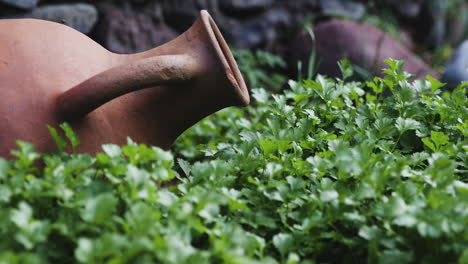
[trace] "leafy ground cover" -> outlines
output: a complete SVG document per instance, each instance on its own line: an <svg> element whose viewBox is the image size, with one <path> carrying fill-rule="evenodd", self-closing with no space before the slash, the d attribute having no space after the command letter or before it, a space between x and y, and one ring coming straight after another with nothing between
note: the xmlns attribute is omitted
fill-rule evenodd
<svg viewBox="0 0 468 264"><path fill-rule="evenodd" d="M334 80L319 75L313 80L289 81L289 88L274 94L262 88L252 89L254 104L244 109L232 108L206 118L179 138L170 152L129 141L126 146L104 145L103 152L93 156L58 152L46 154L36 153L32 145L21 141L14 160L0 160L0 263L375 263L468 263L468 182L467 163L468 101L466 97L466 82L451 92L441 92L441 83L429 77L426 81L409 82L407 74L401 72L401 62L388 60L387 76L363 83L345 81L353 72L346 61L340 62L343 78ZM73 146L78 143L72 131L64 124L66 136ZM51 127L51 132L62 147L66 141ZM38 169L33 163L41 158L46 168Z"/></svg>

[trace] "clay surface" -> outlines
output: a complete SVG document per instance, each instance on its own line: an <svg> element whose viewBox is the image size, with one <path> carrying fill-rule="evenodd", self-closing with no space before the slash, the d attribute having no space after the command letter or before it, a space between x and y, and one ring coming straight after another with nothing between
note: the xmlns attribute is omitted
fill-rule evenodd
<svg viewBox="0 0 468 264"><path fill-rule="evenodd" d="M27 19L0 20L0 89L2 96L0 107L0 156L9 157L10 150L16 148L15 143L18 139L34 143L39 151L45 152L57 149L45 125L57 126L64 121L69 122L78 134L82 143L77 149L78 152L94 153L101 150L101 145L106 143L125 144L127 137L131 137L134 141L167 148L185 130L204 117L227 106L249 104L249 96L246 86L226 43L214 22L206 11L202 11L200 16L190 29L172 41L146 52L128 55L111 53L81 33L61 24L39 20Z"/></svg>

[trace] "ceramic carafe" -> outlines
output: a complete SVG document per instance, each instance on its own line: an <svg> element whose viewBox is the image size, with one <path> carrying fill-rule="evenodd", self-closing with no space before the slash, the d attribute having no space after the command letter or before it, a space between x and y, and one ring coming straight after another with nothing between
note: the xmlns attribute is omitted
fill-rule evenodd
<svg viewBox="0 0 468 264"><path fill-rule="evenodd" d="M113 54L86 36L66 26L56 23L31 19L12 19L0 20L0 156L7 157L18 139L36 144L37 151L46 152L57 148L45 125L57 126L66 120L80 137L82 143L75 151L93 153L101 150L101 145L106 143L125 144L128 136L134 141L166 148L185 130L204 117L225 107L247 105L249 101L249 93L229 48L212 18L206 11L201 11L200 15L191 28L172 41L148 51L135 54Z"/></svg>

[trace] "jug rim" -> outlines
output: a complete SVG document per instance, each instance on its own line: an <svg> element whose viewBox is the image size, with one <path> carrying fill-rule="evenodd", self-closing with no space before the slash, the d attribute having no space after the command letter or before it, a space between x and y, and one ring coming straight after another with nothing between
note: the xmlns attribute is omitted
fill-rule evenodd
<svg viewBox="0 0 468 264"><path fill-rule="evenodd" d="M228 79L236 90L236 93L241 101L242 105L249 105L250 99L247 87L240 71L227 43L223 37L222 34L210 14L205 10L200 10L200 16L204 26L207 31L210 40L216 52L217 56L220 60L225 70Z"/></svg>

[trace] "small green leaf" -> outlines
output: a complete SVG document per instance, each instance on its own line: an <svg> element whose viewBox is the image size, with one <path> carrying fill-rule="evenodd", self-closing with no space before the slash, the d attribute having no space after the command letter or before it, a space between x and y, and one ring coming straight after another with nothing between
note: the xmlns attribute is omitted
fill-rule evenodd
<svg viewBox="0 0 468 264"><path fill-rule="evenodd" d="M274 245L278 250L282 256L286 256L286 255L292 247L294 243L293 236L290 234L281 233L276 235L273 238L273 243Z"/></svg>
<svg viewBox="0 0 468 264"><path fill-rule="evenodd" d="M11 190L8 186L4 185L0 185L0 202L4 202L8 203L13 194Z"/></svg>
<svg viewBox="0 0 468 264"><path fill-rule="evenodd" d="M25 168L31 166L34 162L36 160L42 156L40 154L35 152L35 148L33 144L19 140L17 140L16 143L20 148L20 150L14 150L11 152L17 159L14 163L19 166Z"/></svg>
<svg viewBox="0 0 468 264"><path fill-rule="evenodd" d="M429 138L425 138L421 139L424 144L425 145L430 148L433 152L436 152L437 151L436 147Z"/></svg>
<svg viewBox="0 0 468 264"><path fill-rule="evenodd" d="M54 140L56 144L60 151L67 147L67 143L63 137L58 134L57 130L53 127L49 125L47 125L47 127L49 131L50 134Z"/></svg>
<svg viewBox="0 0 468 264"><path fill-rule="evenodd" d="M177 201L178 197L168 190L163 189L158 192L158 203L159 203L167 207L169 207L175 203Z"/></svg>
<svg viewBox="0 0 468 264"><path fill-rule="evenodd" d="M259 140L259 143L265 155L268 155L273 153L278 150L278 146L273 141L269 140Z"/></svg>
<svg viewBox="0 0 468 264"><path fill-rule="evenodd" d="M364 226L359 229L359 236L360 236L367 240L376 240L380 238L381 232L376 226Z"/></svg>
<svg viewBox="0 0 468 264"><path fill-rule="evenodd" d="M351 64L348 59L343 59L338 62L338 63L340 70L342 74L342 78L344 82L345 80L353 75L353 69Z"/></svg>
<svg viewBox="0 0 468 264"><path fill-rule="evenodd" d="M32 217L33 211L30 205L23 201L19 204L18 209L16 209L12 210L11 214L11 218L12 222L13 222L20 227L25 227L29 224L30 220Z"/></svg>
<svg viewBox="0 0 468 264"><path fill-rule="evenodd" d="M323 191L320 195L320 199L324 202L330 202L335 200L339 197L338 192L337 192L334 190L326 190L328 191Z"/></svg>
<svg viewBox="0 0 468 264"><path fill-rule="evenodd" d="M83 219L87 221L92 222L99 224L104 224L109 222L117 204L118 200L110 193L105 193L97 196L88 200L87 201L84 209L83 210L82 215Z"/></svg>
<svg viewBox="0 0 468 264"><path fill-rule="evenodd" d="M410 118L406 118L398 117L395 125L398 130L400 133L401 134L408 130L415 130L419 128L420 124L419 122Z"/></svg>
<svg viewBox="0 0 468 264"><path fill-rule="evenodd" d="M10 167L10 165L8 161L0 157L0 180L2 180L6 179L7 175L8 175L8 171Z"/></svg>
<svg viewBox="0 0 468 264"><path fill-rule="evenodd" d="M178 161L178 163L181 169L182 169L186 176L190 176L191 168L191 167L190 163L184 160L179 158Z"/></svg>
<svg viewBox="0 0 468 264"><path fill-rule="evenodd" d="M447 145L446 144L450 141L448 140L449 138L443 132L435 131L431 131L431 139L435 144L437 150L439 150L441 146Z"/></svg>
<svg viewBox="0 0 468 264"><path fill-rule="evenodd" d="M150 178L150 177L149 173L145 170L139 168L139 167L132 165L127 165L127 169L126 178L131 187L137 189L141 188L141 187L147 183Z"/></svg>
<svg viewBox="0 0 468 264"><path fill-rule="evenodd" d="M298 264L300 263L300 259L299 255L298 255L295 253L290 253L288 256L288 258L286 264Z"/></svg>
<svg viewBox="0 0 468 264"><path fill-rule="evenodd" d="M395 219L394 222L396 225L408 227L412 227L416 225L418 221L416 218L411 215L401 215Z"/></svg>
<svg viewBox="0 0 468 264"><path fill-rule="evenodd" d="M105 144L101 146L103 150L109 157L114 158L121 156L122 154L121 148L117 145L113 144Z"/></svg>
<svg viewBox="0 0 468 264"><path fill-rule="evenodd" d="M73 148L77 147L80 143L80 141L78 137L71 127L68 123L64 122L65 123L60 124L60 126L65 133L65 134L67 138L71 143Z"/></svg>
<svg viewBox="0 0 468 264"><path fill-rule="evenodd" d="M261 88L255 88L257 89L252 89L252 96L257 102L261 103L265 103L267 102L270 95L265 89Z"/></svg>
<svg viewBox="0 0 468 264"><path fill-rule="evenodd" d="M95 246L94 247L93 242L91 239L85 238L80 238L78 241L78 245L74 253L76 259L82 263L92 263L93 261L93 250Z"/></svg>
<svg viewBox="0 0 468 264"><path fill-rule="evenodd" d="M388 65L390 66L391 70L395 73L400 73L402 69L404 62L403 60L385 59L384 58L384 62Z"/></svg>
<svg viewBox="0 0 468 264"><path fill-rule="evenodd" d="M441 83L441 82L435 79L429 75L426 75L426 79L430 82L431 86L431 91L434 92L445 85L445 83Z"/></svg>

